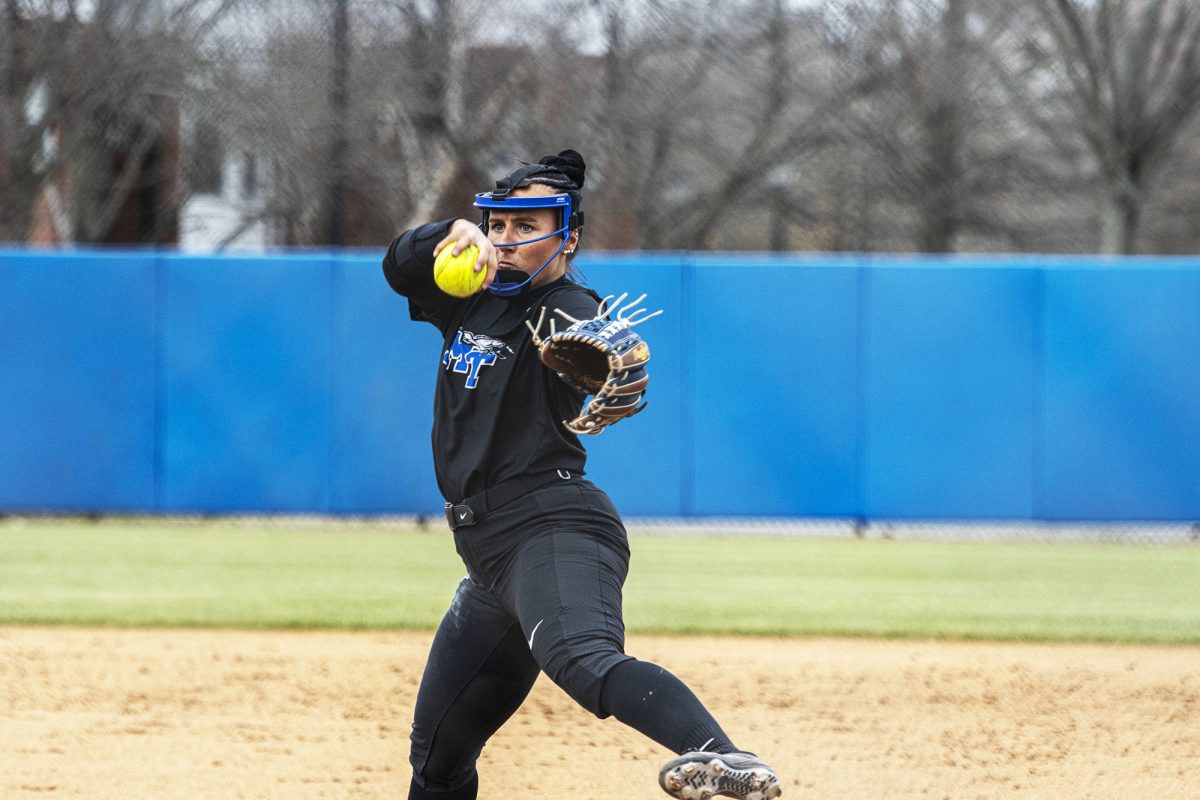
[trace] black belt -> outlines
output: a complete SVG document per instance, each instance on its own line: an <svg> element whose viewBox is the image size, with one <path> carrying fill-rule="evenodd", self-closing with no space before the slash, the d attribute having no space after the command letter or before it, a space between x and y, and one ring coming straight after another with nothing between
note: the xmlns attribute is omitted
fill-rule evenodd
<svg viewBox="0 0 1200 800"><path fill-rule="evenodd" d="M571 480L575 475L569 470L561 468L540 473L514 478L491 487L458 503L445 502L445 513L448 526L452 531L458 528L475 525L492 511L531 491L556 482Z"/></svg>

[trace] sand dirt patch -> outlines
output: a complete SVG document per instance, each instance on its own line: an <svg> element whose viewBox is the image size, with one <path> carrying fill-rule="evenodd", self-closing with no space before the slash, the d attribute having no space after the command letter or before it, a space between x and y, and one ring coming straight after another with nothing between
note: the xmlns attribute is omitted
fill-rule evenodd
<svg viewBox="0 0 1200 800"><path fill-rule="evenodd" d="M628 652L670 668L694 688L738 743L765 756L779 768L787 798L846 800L1065 798L1200 798L1200 648L648 637L631 636ZM431 635L412 633L185 631L0 627L0 798L33 799L404 798L408 790L407 735L414 695ZM655 775L667 752L613 720L600 721L582 711L543 676L524 706L485 749L481 762L481 798L659 798Z"/></svg>

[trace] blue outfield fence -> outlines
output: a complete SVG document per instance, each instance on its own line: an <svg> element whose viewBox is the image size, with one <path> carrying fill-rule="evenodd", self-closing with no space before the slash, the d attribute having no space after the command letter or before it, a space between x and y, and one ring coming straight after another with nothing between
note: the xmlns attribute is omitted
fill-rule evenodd
<svg viewBox="0 0 1200 800"><path fill-rule="evenodd" d="M649 409L589 442L591 473L629 517L763 516L883 519L1200 520L1200 259L1148 259L679 254L592 254L576 262L600 294L643 290L668 313L641 328L653 347ZM254 257L205 257L149 252L45 252L2 250L0 271L0 511L303 512L342 514L440 513L429 443L434 376L440 367L440 337L430 326L415 324L381 277L379 252L288 254Z"/></svg>

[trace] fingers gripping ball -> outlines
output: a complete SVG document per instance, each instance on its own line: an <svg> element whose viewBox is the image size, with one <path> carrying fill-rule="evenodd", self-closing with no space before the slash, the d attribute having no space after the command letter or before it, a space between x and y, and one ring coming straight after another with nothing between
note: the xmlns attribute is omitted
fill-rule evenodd
<svg viewBox="0 0 1200 800"><path fill-rule="evenodd" d="M648 313L646 309L633 309L646 295L616 310L628 295L623 295L606 310L609 298L602 302L594 319L576 320L560 310L555 312L574 324L563 331L555 331L552 319L550 335L543 339L539 332L543 320L540 316L537 325L529 324L542 362L578 391L592 396L576 419L563 422L566 428L575 434L598 434L611 424L640 412L646 406L642 400L649 380L645 366L650 356L649 347L631 328L662 312Z"/></svg>
<svg viewBox="0 0 1200 800"><path fill-rule="evenodd" d="M434 279L439 288L448 294L455 297L464 298L472 295L479 291L486 276L486 270L475 271L475 266L479 253L478 248L474 245L467 245L457 256L451 255L456 245L448 244L439 253L434 262Z"/></svg>

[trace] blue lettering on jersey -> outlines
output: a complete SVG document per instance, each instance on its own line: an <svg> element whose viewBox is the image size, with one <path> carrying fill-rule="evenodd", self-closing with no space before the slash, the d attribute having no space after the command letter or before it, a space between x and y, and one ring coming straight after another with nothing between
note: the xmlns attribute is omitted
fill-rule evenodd
<svg viewBox="0 0 1200 800"><path fill-rule="evenodd" d="M484 335L477 335L459 328L451 345L444 353L442 359L443 365L454 372L468 375L464 386L468 389L474 389L478 384L482 368L494 364L498 358L506 358L504 351L513 352L511 348L501 340Z"/></svg>

